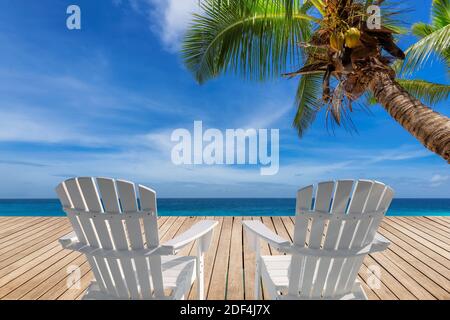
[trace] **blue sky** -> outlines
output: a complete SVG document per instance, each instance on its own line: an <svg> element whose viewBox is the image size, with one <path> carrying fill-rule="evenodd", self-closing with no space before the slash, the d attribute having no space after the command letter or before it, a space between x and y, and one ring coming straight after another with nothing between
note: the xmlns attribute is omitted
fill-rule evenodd
<svg viewBox="0 0 450 320"><path fill-rule="evenodd" d="M148 185L156 189L160 197L293 197L298 187L322 180L345 178L360 178L377 179L393 186L398 197L450 197L450 173L448 165L440 158L427 150L388 116L380 106L371 107L370 114L359 110L352 115L359 133L337 129L333 134L325 129L325 118L323 112L301 142L291 126L294 113L293 100L297 80L280 79L266 83L247 82L233 76L226 76L199 87L185 69L178 53L179 45L190 12L196 9L197 0L93 0L49 1L3 0L0 4L0 151L0 198L54 197L53 187L63 179L73 176L108 176L127 179ZM276 176L260 176L258 168L242 166L174 166L170 159L171 148L170 133L177 128L192 129L194 120L202 120L206 128L280 128L280 170ZM415 11L405 15L408 21L429 21L431 0L416 0L408 2ZM71 4L80 5L82 13L82 29L70 31L66 27L66 7ZM441 66L434 62L416 75L426 80L449 83ZM434 107L440 112L450 116L447 102ZM405 36L399 44L405 49L414 39Z"/></svg>

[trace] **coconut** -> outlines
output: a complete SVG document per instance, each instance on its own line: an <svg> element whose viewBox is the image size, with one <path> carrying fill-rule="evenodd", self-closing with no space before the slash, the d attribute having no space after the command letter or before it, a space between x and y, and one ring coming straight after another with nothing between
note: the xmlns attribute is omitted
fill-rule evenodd
<svg viewBox="0 0 450 320"><path fill-rule="evenodd" d="M360 30L356 28L353 27L348 30L347 31L345 34L345 45L350 48L354 48L360 46L361 44L360 40L361 34Z"/></svg>
<svg viewBox="0 0 450 320"><path fill-rule="evenodd" d="M340 33L336 34L333 33L330 37L330 47L336 51L341 51L344 45L345 36L344 35L341 31Z"/></svg>

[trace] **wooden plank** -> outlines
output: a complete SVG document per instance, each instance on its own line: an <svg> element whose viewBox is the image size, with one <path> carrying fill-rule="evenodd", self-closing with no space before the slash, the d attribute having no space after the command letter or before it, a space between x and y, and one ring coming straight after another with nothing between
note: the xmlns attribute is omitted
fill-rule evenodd
<svg viewBox="0 0 450 320"><path fill-rule="evenodd" d="M416 219L414 220L422 222L422 226L428 226L432 227L433 230L435 230L441 234L445 236L450 237L449 233L448 232L449 227L444 226L433 220L428 219L428 217L416 217Z"/></svg>
<svg viewBox="0 0 450 320"><path fill-rule="evenodd" d="M447 255L450 251L450 244L447 243L441 239L436 235L431 235L425 231L419 229L413 222L412 224L404 221L401 216L396 218L393 222L392 218L387 218L395 224L402 227L407 229L411 232L441 248L445 251Z"/></svg>
<svg viewBox="0 0 450 320"><path fill-rule="evenodd" d="M447 227L450 227L450 217L434 216L428 216L425 218L432 220L441 224Z"/></svg>
<svg viewBox="0 0 450 320"><path fill-rule="evenodd" d="M385 237L391 241L389 249L393 251L403 258L408 261L418 269L442 286L444 284L448 284L447 280L450 280L450 269L432 259L421 251L420 251L418 247L411 244L403 240L396 235L387 231L384 229L380 229L380 233Z"/></svg>
<svg viewBox="0 0 450 320"><path fill-rule="evenodd" d="M4 239L8 237L16 235L17 233L21 233L30 228L39 224L43 223L42 219L40 219L36 217L37 218L31 218L31 220L26 220L15 223L10 223L5 226L2 227L0 234L0 239ZM53 218L48 218L44 220L49 220Z"/></svg>
<svg viewBox="0 0 450 320"><path fill-rule="evenodd" d="M52 277L53 282L54 286L48 286L44 287L42 284L26 294L20 299L25 299L32 300L36 299L41 300L56 300L67 291L77 291L79 295L83 290L77 288L76 284L71 281L68 283L69 274L67 274L67 270L65 267ZM91 272L90 267L84 256L81 256L73 262L79 264L80 278Z"/></svg>
<svg viewBox="0 0 450 320"><path fill-rule="evenodd" d="M361 284L362 287L368 298L368 300L380 300L379 296L373 291L369 288L369 287L363 280L360 276L358 276L358 280Z"/></svg>
<svg viewBox="0 0 450 320"><path fill-rule="evenodd" d="M3 260L0 263L0 277L4 274L14 269L14 265L21 266L25 261L29 261L33 256L37 256L36 252L44 253L49 244L52 247L59 244L56 240L62 235L71 229L67 226L62 226L55 230L50 231L37 239L38 242L33 242L28 246L33 248L35 250L22 249L26 248L26 244L20 247L14 248L14 247L5 254L2 255Z"/></svg>
<svg viewBox="0 0 450 320"><path fill-rule="evenodd" d="M254 290L255 292L255 266L256 268L255 254L254 250L251 249L246 235L243 233L243 255L244 277L244 298L247 300L255 300ZM243 220L252 220L252 217L244 217Z"/></svg>
<svg viewBox="0 0 450 320"><path fill-rule="evenodd" d="M413 218L415 219L408 219L404 217L398 217L397 221L401 221L410 226L416 229L429 235L430 236L435 238L445 244L450 244L450 236L448 232L444 232L439 229L433 227L429 225L424 225L420 219L416 217ZM447 247L450 248L450 246Z"/></svg>
<svg viewBox="0 0 450 320"><path fill-rule="evenodd" d="M6 253L2 254L2 261L0 261L0 277L2 273L2 269L11 265L15 262L18 267L24 261L21 259L28 259L38 254L46 251L49 246L54 246L58 244L57 239L71 230L69 226L64 225L59 228L50 230L46 233L37 238L33 239L33 242L29 245L25 244L17 247L13 247ZM12 267L9 267L8 271L11 271Z"/></svg>
<svg viewBox="0 0 450 320"><path fill-rule="evenodd" d="M36 221L40 221L39 217L16 217L13 219L14 218L3 219L5 220L0 220L0 226L2 227L0 230L0 236L6 231L7 231L13 228L20 228L21 225L33 223L31 222Z"/></svg>
<svg viewBox="0 0 450 320"><path fill-rule="evenodd" d="M32 239L40 230L47 229L53 229L58 226L64 223L64 224L69 225L68 221L58 220L42 220L42 221L31 226L25 226L22 230L10 235L0 239L0 250L7 247L11 247L11 243L17 244L19 240L26 239Z"/></svg>
<svg viewBox="0 0 450 320"><path fill-rule="evenodd" d="M6 276L0 279L0 287L2 291L0 298L2 298L19 286L34 277L35 277L46 269L51 267L55 263L69 254L70 252L59 247L56 247L34 260L28 264L21 267L15 270Z"/></svg>
<svg viewBox="0 0 450 320"><path fill-rule="evenodd" d="M222 227L218 246L217 251L214 268L212 273L209 287L206 295L207 299L216 300L224 300L226 295L225 288L226 288L229 258L230 246L232 227L232 218L225 218Z"/></svg>
<svg viewBox="0 0 450 320"><path fill-rule="evenodd" d="M386 270L392 275L411 293L419 300L432 300L437 298L432 295L425 289L426 281L431 281L424 276L424 275L412 268L406 263L401 259L397 259L396 262L392 261L392 252L388 250L384 251L386 252L372 254L372 257Z"/></svg>
<svg viewBox="0 0 450 320"><path fill-rule="evenodd" d="M59 275L61 278L61 274L66 272L68 266L75 265L74 261L78 259L81 263L83 257L81 253L67 251L65 256L34 276L26 282L19 285L11 284L15 286L14 290L10 291L7 295L2 298L7 299L12 299L16 300L23 297L34 289L39 288L45 292L47 287L51 287L55 284L51 279L55 279L54 275Z"/></svg>
<svg viewBox="0 0 450 320"><path fill-rule="evenodd" d="M244 299L244 289L243 258L242 253L243 243L242 234L243 236L242 217L234 217L233 222L231 239L230 252L230 259L228 271L228 278L226 298L228 300L240 300Z"/></svg>
<svg viewBox="0 0 450 320"><path fill-rule="evenodd" d="M30 217L12 216L4 216L0 217L0 226L2 226L9 223L9 222L14 220L15 221L25 220L30 218Z"/></svg>
<svg viewBox="0 0 450 320"><path fill-rule="evenodd" d="M91 271L82 276L80 280L79 287L81 288L68 288L63 294L58 297L58 300L74 300L81 299L84 295L87 289L93 278L93 275Z"/></svg>
<svg viewBox="0 0 450 320"><path fill-rule="evenodd" d="M437 253L447 260L450 261L449 256L447 251L438 245L437 245L431 241L427 238L421 236L416 233L411 231L409 227L399 224L395 221L391 220L387 220L389 221L389 226L391 226L403 233L416 240L424 245L428 248Z"/></svg>
<svg viewBox="0 0 450 320"><path fill-rule="evenodd" d="M432 250L423 243L423 239L416 237L412 237L400 231L388 223L381 224L380 233L383 235L388 233L393 234L404 242L409 244L414 247L427 257L425 261L431 259L439 263L443 266L450 266L450 260Z"/></svg>
<svg viewBox="0 0 450 320"><path fill-rule="evenodd" d="M62 226L69 227L69 224L65 221L60 220L55 222L51 221L46 222L42 225L36 226L36 228L23 233L9 239L1 240L0 249L0 256L3 257L9 251L14 248L14 249L18 248L23 245L28 245L37 238L42 235L48 234L49 230L56 230Z"/></svg>
<svg viewBox="0 0 450 320"><path fill-rule="evenodd" d="M160 235L160 242L163 243L175 237L181 227L185 221L185 219L181 217L178 217L175 221L170 227L164 235Z"/></svg>
<svg viewBox="0 0 450 320"><path fill-rule="evenodd" d="M414 290L417 289L418 294L415 294L418 299L427 299L433 297L439 299L446 299L450 298L449 293L441 287L419 270L417 269L417 265L413 265L416 263L415 259L412 259L412 264L407 261L402 257L398 255L390 249L388 249L378 255L383 256L390 260L398 269L392 267L388 269L393 273L398 274L404 274L411 279L408 281L401 281L406 286L410 285L410 292L414 293ZM443 281L447 282L446 280Z"/></svg>
<svg viewBox="0 0 450 320"><path fill-rule="evenodd" d="M287 240L290 240L292 243L293 237L291 237L284 224L281 217L272 217L273 225L274 223L275 232L282 237Z"/></svg>
<svg viewBox="0 0 450 320"><path fill-rule="evenodd" d="M66 218L32 217L0 217L0 233L5 230L4 237L0 239L0 296L4 299L81 299L92 278L92 274L84 256L61 249L56 239L72 230ZM391 241L391 245L387 251L375 254L365 260L358 277L370 299L449 299L450 257L444 245L448 244L450 219L446 217L388 217L381 225L379 232ZM210 298L225 299L254 299L254 255L248 247L247 241L242 232L241 220L250 218L216 217L221 222L215 231L211 247L205 258L205 285ZM179 234L201 219L211 217L161 217L158 222L160 237L165 241ZM263 223L286 239L293 239L294 222L293 217L258 217ZM67 286L67 267L73 264L80 265L81 285L79 289ZM367 268L372 265L378 266L381 271L380 288L371 288L370 280L377 277ZM178 253L182 255L194 255L196 251L196 244L190 244ZM261 254L270 256L272 250L266 243L261 246ZM189 298L196 299L195 284L191 289ZM263 286L263 297L268 297Z"/></svg>
<svg viewBox="0 0 450 320"><path fill-rule="evenodd" d="M0 235L4 233L4 232L22 225L27 224L33 223L35 221L40 221L44 218L40 217L7 217L2 220L0 220L0 226L1 224L2 228L0 231ZM52 217L48 217L46 218L50 218Z"/></svg>
<svg viewBox="0 0 450 320"><path fill-rule="evenodd" d="M379 272L380 270L380 276L379 278L381 281L398 299L414 300L418 299L401 283L402 278L400 276L398 279L392 275L389 271L384 268L371 256L367 256L364 261L364 265L369 269L373 270L374 266L380 267Z"/></svg>
<svg viewBox="0 0 450 320"><path fill-rule="evenodd" d="M359 279L364 283L363 287L367 295L375 294L379 299L384 300L398 300L398 298L382 281L377 275L372 272L374 271L369 270L365 264L363 264L359 272ZM375 279L378 285L376 288L372 286Z"/></svg>

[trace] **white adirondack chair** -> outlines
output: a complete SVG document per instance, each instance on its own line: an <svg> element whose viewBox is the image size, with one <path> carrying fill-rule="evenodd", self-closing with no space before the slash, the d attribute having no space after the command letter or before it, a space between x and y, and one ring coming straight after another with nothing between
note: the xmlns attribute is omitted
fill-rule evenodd
<svg viewBox="0 0 450 320"><path fill-rule="evenodd" d="M201 221L182 234L163 244L159 242L157 218L156 195L154 191L142 185L138 186L139 198L136 194L135 185L130 182L105 178L71 178L58 185L56 191L73 228L74 232L60 239L60 242L64 248L80 252L85 254L93 272L95 279L90 285L84 299L183 299L197 277L198 283L198 298L203 299L204 284L203 279L203 264L204 254L210 244L214 227L217 225L217 221ZM197 239L197 256L175 256L175 252Z"/></svg>
<svg viewBox="0 0 450 320"><path fill-rule="evenodd" d="M380 182L364 180L342 180L318 183L315 193L313 185L300 189L297 194L295 224L293 243L278 236L259 221L244 221L243 225L251 246L256 252L255 297L260 298L260 277L272 299L368 299L357 279L357 275L364 258L368 254L386 249L390 242L376 233L379 225L387 210L393 197L393 190ZM260 240L266 241L273 247L288 255L260 256Z"/></svg>

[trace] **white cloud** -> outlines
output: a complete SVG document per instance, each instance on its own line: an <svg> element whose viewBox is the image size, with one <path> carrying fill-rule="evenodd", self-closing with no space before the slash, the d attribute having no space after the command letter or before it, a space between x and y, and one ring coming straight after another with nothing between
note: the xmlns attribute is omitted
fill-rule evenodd
<svg viewBox="0 0 450 320"><path fill-rule="evenodd" d="M170 139L171 135L171 130L162 130L158 131L152 132L142 135L137 136L135 140L144 145L152 149L157 150L161 152L165 152L169 155L174 144Z"/></svg>
<svg viewBox="0 0 450 320"><path fill-rule="evenodd" d="M248 116L244 121L240 120L240 125L246 128L253 128L257 129L264 128L271 128L278 123L280 119L281 119L293 108L291 104L287 103L284 105L280 106L273 103L268 103L267 105L259 106L257 111L248 115Z"/></svg>
<svg viewBox="0 0 450 320"><path fill-rule="evenodd" d="M175 51L179 50L183 36L192 18L192 13L199 12L200 9L198 4L199 0L147 0L151 6L149 17L152 29L158 33L166 47L171 51Z"/></svg>
<svg viewBox="0 0 450 320"><path fill-rule="evenodd" d="M113 4L118 7L127 5L135 12L146 16L149 22L151 28L161 39L167 50L172 52L179 51L184 34L192 18L192 14L200 11L199 0L112 0Z"/></svg>
<svg viewBox="0 0 450 320"><path fill-rule="evenodd" d="M412 148L405 146L403 146L396 149L384 150L377 150L378 155L371 158L369 162L372 163L376 163L386 161L399 161L415 159L427 157L431 155L431 153L425 149L420 149Z"/></svg>
<svg viewBox="0 0 450 320"><path fill-rule="evenodd" d="M434 174L430 180L432 188L433 187L438 187L442 185L444 183L450 180L450 176L449 175L445 175L435 174L435 176Z"/></svg>
<svg viewBox="0 0 450 320"><path fill-rule="evenodd" d="M112 0L115 6L121 6L126 4L134 11L140 14L147 16L151 29L160 36L161 40L169 51L178 51L181 45L182 39L192 18L192 14L200 12L199 0Z"/></svg>
<svg viewBox="0 0 450 320"><path fill-rule="evenodd" d="M89 135L81 133L75 126L66 126L67 122L61 122L57 119L52 119L47 116L40 116L36 114L26 115L25 112L20 113L5 111L0 111L0 141L15 142L36 142L51 143L74 142L85 145L86 144L98 144L100 141Z"/></svg>

